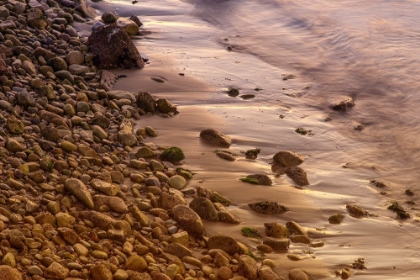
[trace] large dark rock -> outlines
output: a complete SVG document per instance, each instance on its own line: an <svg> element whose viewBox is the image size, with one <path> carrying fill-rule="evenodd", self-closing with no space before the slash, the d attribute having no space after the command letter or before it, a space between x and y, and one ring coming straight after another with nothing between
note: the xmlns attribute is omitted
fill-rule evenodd
<svg viewBox="0 0 420 280"><path fill-rule="evenodd" d="M87 45L89 46L91 52L96 55L98 67L103 69L122 68L144 68L144 63L137 49L124 29L113 24L110 25L104 26L92 32L88 39Z"/></svg>

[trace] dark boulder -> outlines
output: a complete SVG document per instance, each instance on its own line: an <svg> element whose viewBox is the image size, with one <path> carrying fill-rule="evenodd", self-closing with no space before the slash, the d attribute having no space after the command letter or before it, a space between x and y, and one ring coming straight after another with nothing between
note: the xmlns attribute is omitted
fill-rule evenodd
<svg viewBox="0 0 420 280"><path fill-rule="evenodd" d="M104 26L92 32L88 39L87 45L89 46L90 50L96 57L98 66L103 69L122 68L144 68L144 63L137 49L124 29L113 24L110 25Z"/></svg>

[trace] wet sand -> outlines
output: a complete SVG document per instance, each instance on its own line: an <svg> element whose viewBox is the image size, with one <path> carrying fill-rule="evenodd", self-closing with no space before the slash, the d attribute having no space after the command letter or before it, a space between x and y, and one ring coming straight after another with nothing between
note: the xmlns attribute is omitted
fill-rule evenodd
<svg viewBox="0 0 420 280"><path fill-rule="evenodd" d="M301 101L308 91L317 87L316 82L299 77L285 81L281 79L282 74L291 74L290 66L274 67L252 56L239 52L226 51L226 42L219 32L209 24L188 16L182 9L192 9L190 5L177 3L170 11L155 7L153 3L143 3L139 9L145 30L152 32L135 42L140 51L150 57L150 63L142 70L114 70L115 74L124 74L128 77L120 79L114 88L133 92L147 91L158 97L166 97L178 106L179 114L169 119L163 119L156 116L147 116L138 121L137 126L152 125L160 134L152 141L156 144L166 146L180 146L187 156L183 166L197 173L188 186L192 188L202 186L218 192L232 200L233 204L230 208L243 222L239 225L206 222L206 234L227 233L254 249L257 242L239 235L241 227L248 226L263 232L265 222L279 222L296 221L310 230L314 237L326 243L322 248L310 248L306 245L292 244L289 252L301 255L304 260L296 261L288 260L285 254L269 254L266 256L279 262L275 271L286 278L288 269L297 267L304 270L314 279L335 278L335 271L347 267L357 258L365 258L368 270L352 270L352 279L416 279L416 266L420 244L416 241L417 217L413 216L409 221L396 221L394 213L386 209L392 199L405 197L401 195L391 197L380 195L381 190L369 184L369 179L377 178L393 167L388 158L383 158L367 143L360 142L359 137L348 137L355 131L345 132L337 129L337 122L350 126L349 116L321 110L316 106L308 106L308 100ZM272 156L279 150L290 150L304 155L306 159L302 166L308 174L311 185L302 189L295 188L292 181L285 176L275 177L271 169ZM215 128L232 137L233 144L228 151L239 154L249 148L259 148L263 150L256 161L242 158L234 162L223 161L214 154L215 147L202 142L199 137L199 131L209 127ZM248 203L262 200L275 200L289 207L290 211L280 215L269 216L256 214L247 207ZM273 186L255 186L240 182L239 178L256 173L268 174L274 181ZM356 203L376 216L359 219L348 216L345 205L349 203ZM226 96L227 86L234 86L240 89L241 94L256 94L255 98L248 100ZM346 216L342 224L333 226L328 223L328 216L339 212ZM314 136L301 136L294 131L298 126L314 131ZM124 4L117 7L121 15L127 14L132 6ZM356 110L370 103L360 98L357 102ZM113 10L117 6L96 4L104 10ZM152 81L153 76L166 80L163 84ZM327 116L333 116L334 123L324 121ZM264 91L253 91L257 86ZM377 164L383 159L386 164Z"/></svg>

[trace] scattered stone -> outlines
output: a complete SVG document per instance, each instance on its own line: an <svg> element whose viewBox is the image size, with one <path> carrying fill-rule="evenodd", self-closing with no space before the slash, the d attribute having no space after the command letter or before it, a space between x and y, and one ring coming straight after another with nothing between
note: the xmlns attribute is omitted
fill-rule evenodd
<svg viewBox="0 0 420 280"><path fill-rule="evenodd" d="M333 109L337 111L345 111L350 108L351 108L356 105L351 97L343 96L341 100L335 101L331 103L332 110Z"/></svg>
<svg viewBox="0 0 420 280"><path fill-rule="evenodd" d="M270 186L272 185L272 181L267 175L263 174L252 174L254 175L249 175L244 179L250 179L250 180L251 183L255 181L258 183L256 184ZM248 182L249 180L244 180L240 179L243 181Z"/></svg>
<svg viewBox="0 0 420 280"><path fill-rule="evenodd" d="M172 147L164 150L160 155L160 159L164 161L168 161L174 164L176 164L185 159L184 153L183 152L180 148L176 147Z"/></svg>
<svg viewBox="0 0 420 280"><path fill-rule="evenodd" d="M251 257L246 255L242 255L239 260L239 262L238 271L239 275L243 276L248 279L257 279L258 277L258 269L256 261Z"/></svg>
<svg viewBox="0 0 420 280"><path fill-rule="evenodd" d="M283 251L288 250L290 244L290 240L287 238L277 238L267 237L263 242L263 244L268 246L272 248L273 250L278 251Z"/></svg>
<svg viewBox="0 0 420 280"><path fill-rule="evenodd" d="M276 202L264 201L266 202L260 202L252 203L248 204L249 207L256 212L262 214L279 214L288 211L288 208Z"/></svg>
<svg viewBox="0 0 420 280"><path fill-rule="evenodd" d="M251 228L247 227L243 227L241 230L242 235L247 237L254 238L260 238L261 236L261 235L258 231L258 230Z"/></svg>
<svg viewBox="0 0 420 280"><path fill-rule="evenodd" d="M346 207L348 211L351 216L357 218L361 218L366 217L368 213L364 209L357 205L353 205L347 204Z"/></svg>
<svg viewBox="0 0 420 280"><path fill-rule="evenodd" d="M224 134L213 129L203 129L200 134L200 138L212 144L225 147L229 147L231 145L232 141L230 137Z"/></svg>
<svg viewBox="0 0 420 280"><path fill-rule="evenodd" d="M300 155L289 151L281 151L277 153L273 156L273 158L274 162L280 167L290 167L295 166L301 164L304 160L303 156Z"/></svg>
<svg viewBox="0 0 420 280"><path fill-rule="evenodd" d="M342 214L335 214L331 216L330 216L328 220L330 224L340 224L343 220L345 216Z"/></svg>
<svg viewBox="0 0 420 280"><path fill-rule="evenodd" d="M277 238L289 238L289 234L290 235L288 228L284 226L279 223L266 223L264 224L265 228L265 232L267 236Z"/></svg>
<svg viewBox="0 0 420 280"><path fill-rule="evenodd" d="M301 168L296 166L295 167L291 167L287 168L285 172L289 178L290 177L298 186L304 186L309 185L309 181L308 181L306 172Z"/></svg>

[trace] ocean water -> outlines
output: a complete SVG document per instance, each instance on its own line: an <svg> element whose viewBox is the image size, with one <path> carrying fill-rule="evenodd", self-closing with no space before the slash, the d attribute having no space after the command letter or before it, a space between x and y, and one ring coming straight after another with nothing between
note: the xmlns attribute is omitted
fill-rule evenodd
<svg viewBox="0 0 420 280"><path fill-rule="evenodd" d="M314 279L334 278L334 270L347 266L357 257L367 258L368 271L353 271L355 279L418 279L418 265L420 254L418 215L420 167L420 27L417 20L420 13L420 1L294 0L245 0L137 1L109 1L91 3L99 12L112 11L121 16L138 15L147 33L134 41L139 50L151 59L145 69L137 71L114 71L128 75L116 84L116 88L133 91L146 90L159 97L166 97L178 105L181 114L164 122L158 118L146 118L149 123L156 126L162 133L155 142L165 145L185 145L188 167L198 172L197 179L193 184L206 186L232 198L236 209L232 210L244 221L244 225L263 229L262 222L271 222L273 218L254 215L246 209L246 204L257 199L275 199L300 209L276 218L282 221L295 220L312 229L319 229L319 238L325 242L324 248L314 249L316 257L330 272L316 271L316 264L307 261L290 264L285 257L278 259L284 263L275 270L280 274L287 275L285 268L306 267ZM198 132L210 124L234 138L231 149L235 152L257 147L263 149L257 162L240 161L229 166L213 161L210 148L199 142ZM302 153L306 159L302 166L308 174L311 185L303 190L295 190L288 178L274 176L270 169L271 158L280 148ZM361 220L349 218L339 227L329 226L327 218L337 212L346 213L346 203L356 203L375 215ZM275 182L274 187L265 189L245 187L236 179L250 172L270 174ZM356 105L345 112L335 112L329 105L342 96L352 96ZM386 207L396 200L412 215L408 221L399 220ZM237 232L241 228L212 225L212 231ZM313 131L313 136L304 136L294 133L299 126ZM229 87L239 88L240 96L232 98L226 94ZM151 81L151 77L163 77L167 82L161 85ZM386 188L376 188L369 180L384 182ZM295 246L293 250L298 253L306 248ZM404 190L411 190L415 195L407 196Z"/></svg>

